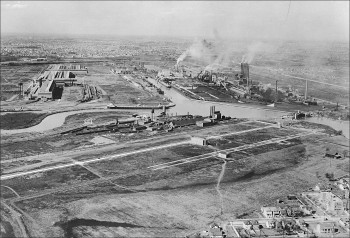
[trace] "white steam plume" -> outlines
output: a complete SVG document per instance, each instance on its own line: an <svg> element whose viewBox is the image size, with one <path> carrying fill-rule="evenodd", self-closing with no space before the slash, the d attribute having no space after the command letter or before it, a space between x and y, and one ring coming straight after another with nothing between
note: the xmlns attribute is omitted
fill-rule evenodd
<svg viewBox="0 0 350 238"><path fill-rule="evenodd" d="M212 53L216 55L215 59L210 61L209 65L206 66L205 70L209 71L210 70L216 70L224 67L228 67L231 65L232 57L234 54L234 46L230 40L225 40L221 38L217 30L215 28L214 31L214 35L215 39L214 46Z"/></svg>
<svg viewBox="0 0 350 238"><path fill-rule="evenodd" d="M202 40L197 39L186 51L181 54L177 60L177 65L181 62L185 60L189 56L196 59L203 60L206 62L209 62L212 49L210 48L211 46L212 45L205 40L204 39Z"/></svg>
<svg viewBox="0 0 350 238"><path fill-rule="evenodd" d="M188 56L189 52L189 50L187 50L181 54L177 60L177 65L181 62Z"/></svg>
<svg viewBox="0 0 350 238"><path fill-rule="evenodd" d="M264 44L261 42L255 42L248 47L248 52L244 55L243 56L241 62L244 63L249 63L249 65L253 61L256 54L258 52L264 49Z"/></svg>
<svg viewBox="0 0 350 238"><path fill-rule="evenodd" d="M219 41L221 42L216 42L217 45L216 46L213 53L217 55L214 61L210 62L210 64L205 67L205 70L216 70L225 67L229 67L232 63L232 57L234 54L234 50L233 45L229 42Z"/></svg>

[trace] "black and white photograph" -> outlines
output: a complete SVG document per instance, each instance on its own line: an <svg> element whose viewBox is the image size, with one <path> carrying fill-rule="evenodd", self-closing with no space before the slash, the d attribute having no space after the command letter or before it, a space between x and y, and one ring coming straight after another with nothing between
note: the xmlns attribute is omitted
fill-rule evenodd
<svg viewBox="0 0 350 238"><path fill-rule="evenodd" d="M349 175L350 171L349 138L350 105L349 80L349 1L112 1L17 1L1 0L0 137L0 237L9 238L228 238L345 238L350 236L349 212Z"/></svg>

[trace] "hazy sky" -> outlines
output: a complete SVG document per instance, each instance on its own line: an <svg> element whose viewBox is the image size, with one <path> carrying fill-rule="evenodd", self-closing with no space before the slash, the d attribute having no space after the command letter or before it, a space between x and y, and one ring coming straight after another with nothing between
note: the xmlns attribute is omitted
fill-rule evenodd
<svg viewBox="0 0 350 238"><path fill-rule="evenodd" d="M220 37L241 38L255 38L260 39L271 38L318 40L334 40L349 41L349 1L314 1L306 2L300 1L296 2L282 1L259 2L249 1L245 2L231 1L218 2L200 1L187 2L181 1L155 1L149 2L123 1L119 2L105 1L36 1L1 1L1 33L49 33L62 34L100 34L123 35L151 35L186 36L199 36L212 37L216 31ZM288 14L289 3L290 9Z"/></svg>

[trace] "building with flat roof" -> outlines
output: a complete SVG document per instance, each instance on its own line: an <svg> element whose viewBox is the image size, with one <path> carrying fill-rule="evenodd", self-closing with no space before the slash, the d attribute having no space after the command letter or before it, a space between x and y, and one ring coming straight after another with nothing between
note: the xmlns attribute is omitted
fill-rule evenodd
<svg viewBox="0 0 350 238"><path fill-rule="evenodd" d="M87 67L77 64L67 65L57 64L53 64L55 65L51 65L45 70L48 71L69 71L75 74L87 74L88 72L88 71Z"/></svg>

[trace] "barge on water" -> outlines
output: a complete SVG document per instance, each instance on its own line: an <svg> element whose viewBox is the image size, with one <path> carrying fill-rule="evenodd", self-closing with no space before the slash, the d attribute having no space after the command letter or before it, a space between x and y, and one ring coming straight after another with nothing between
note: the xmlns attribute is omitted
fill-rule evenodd
<svg viewBox="0 0 350 238"><path fill-rule="evenodd" d="M176 105L172 103L167 105L162 105L160 104L156 106L142 105L131 106L125 105L115 105L111 103L107 105L107 109L163 109L165 107L167 109Z"/></svg>

